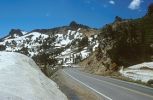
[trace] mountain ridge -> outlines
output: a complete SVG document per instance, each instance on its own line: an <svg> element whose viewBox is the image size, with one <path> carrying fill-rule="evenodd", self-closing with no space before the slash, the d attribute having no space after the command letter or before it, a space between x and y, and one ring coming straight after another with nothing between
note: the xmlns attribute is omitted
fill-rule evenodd
<svg viewBox="0 0 153 100"><path fill-rule="evenodd" d="M87 58L95 49L98 45L98 43L96 33L98 33L97 29L90 28L84 25L71 22L69 26L66 26L49 29L39 29L28 32L24 32L18 29L14 29L10 31L9 35L1 39L0 45L1 49L2 50L10 52L18 52L26 55L29 56L35 60L38 65L43 66L42 70L46 70L45 68L49 63L50 68L54 70L55 65L59 64L64 65L68 65L79 62L82 60Z"/></svg>

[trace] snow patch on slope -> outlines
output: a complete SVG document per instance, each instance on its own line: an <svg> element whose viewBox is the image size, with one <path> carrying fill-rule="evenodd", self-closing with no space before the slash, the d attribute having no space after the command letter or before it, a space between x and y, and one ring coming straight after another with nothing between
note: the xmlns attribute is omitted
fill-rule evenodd
<svg viewBox="0 0 153 100"><path fill-rule="evenodd" d="M153 62L146 62L148 63L144 63L131 66L125 69L122 68L120 71L120 72L123 76L131 78L135 80L141 80L143 82L148 82L149 80L153 80Z"/></svg>
<svg viewBox="0 0 153 100"><path fill-rule="evenodd" d="M57 85L43 74L33 60L23 55L18 53L8 52L0 52L0 99L3 100L8 100L9 98L12 100L53 100L67 100L66 96L59 90Z"/></svg>
<svg viewBox="0 0 153 100"><path fill-rule="evenodd" d="M56 40L55 46L62 46L60 47L65 46L69 44L74 40L78 39L82 39L83 35L84 34L77 31L68 30L67 34L56 34L55 37L57 37Z"/></svg>
<svg viewBox="0 0 153 100"><path fill-rule="evenodd" d="M23 35L27 34L28 32L25 31L21 31Z"/></svg>

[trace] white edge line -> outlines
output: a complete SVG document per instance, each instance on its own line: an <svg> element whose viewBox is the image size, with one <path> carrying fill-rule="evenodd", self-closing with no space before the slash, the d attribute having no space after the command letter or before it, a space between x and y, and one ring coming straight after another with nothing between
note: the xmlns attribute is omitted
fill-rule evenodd
<svg viewBox="0 0 153 100"><path fill-rule="evenodd" d="M84 85L90 89L94 91L104 97L108 99L109 100L114 100L109 97L103 94L91 87L80 81L67 73L63 70L63 72L75 80Z"/></svg>
<svg viewBox="0 0 153 100"><path fill-rule="evenodd" d="M146 86L142 84L136 83L131 82L122 80L109 77L110 79L118 81L125 83L130 84L144 88L150 89L153 90L153 88L151 87Z"/></svg>
<svg viewBox="0 0 153 100"><path fill-rule="evenodd" d="M123 80L110 77L106 77L102 76L101 77L106 79L107 78L111 79L112 80L119 81L123 83L129 84L130 85L134 85L142 88L146 88L152 90L153 90L153 88L151 87L146 86L142 84L130 82L129 81L125 81ZM94 75L97 76L99 75ZM88 72L87 74L89 74ZM92 78L94 78L93 76ZM91 75L91 74L90 73L90 75ZM97 79L97 78L96 77L96 79ZM110 83L110 82L109 81L109 83ZM114 83L113 82L113 84L114 84Z"/></svg>
<svg viewBox="0 0 153 100"><path fill-rule="evenodd" d="M108 84L115 86L120 88L125 89L129 91L131 91L138 94L145 96L147 96L151 98L153 98L153 96L150 95L145 93L140 92L136 90L131 89L121 86L118 85L110 82L106 81L103 80L103 81L99 79L93 78L95 77L86 76L82 74L82 76L84 76L98 81L107 83ZM74 73L76 73L75 71Z"/></svg>

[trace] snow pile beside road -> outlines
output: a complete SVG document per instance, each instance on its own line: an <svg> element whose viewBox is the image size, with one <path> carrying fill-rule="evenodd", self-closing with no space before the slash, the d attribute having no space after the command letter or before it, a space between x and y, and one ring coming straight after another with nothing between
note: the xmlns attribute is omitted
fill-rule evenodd
<svg viewBox="0 0 153 100"><path fill-rule="evenodd" d="M148 82L149 80L153 80L153 62L147 62L149 63L145 63L134 65L124 69L122 68L120 71L120 72L123 76L131 78L135 80L141 80L143 82Z"/></svg>
<svg viewBox="0 0 153 100"><path fill-rule="evenodd" d="M39 68L32 59L29 58L23 55L18 53L8 52L0 52L0 100L67 100L67 97L59 90L57 85L43 74Z"/></svg>

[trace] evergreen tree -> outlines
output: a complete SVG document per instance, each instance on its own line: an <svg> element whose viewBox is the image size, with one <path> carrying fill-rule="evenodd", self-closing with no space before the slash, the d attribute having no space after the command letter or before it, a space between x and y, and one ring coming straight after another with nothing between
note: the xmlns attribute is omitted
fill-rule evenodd
<svg viewBox="0 0 153 100"><path fill-rule="evenodd" d="M148 8L148 15L153 15L153 3L151 3Z"/></svg>
<svg viewBox="0 0 153 100"><path fill-rule="evenodd" d="M86 35L80 42L79 40L78 47L80 52L84 47L88 46L89 42L88 44L88 37Z"/></svg>

